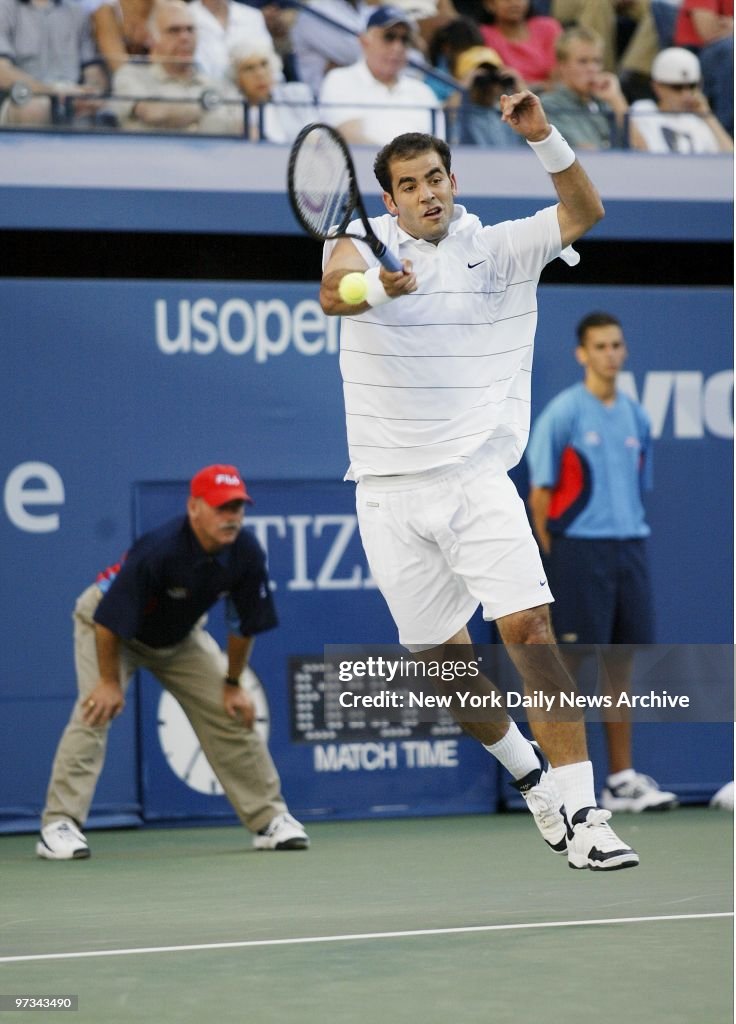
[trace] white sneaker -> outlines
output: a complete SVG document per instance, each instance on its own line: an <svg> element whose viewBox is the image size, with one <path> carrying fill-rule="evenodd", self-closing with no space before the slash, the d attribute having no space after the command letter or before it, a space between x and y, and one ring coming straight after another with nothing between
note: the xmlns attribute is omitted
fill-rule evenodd
<svg viewBox="0 0 736 1024"><path fill-rule="evenodd" d="M602 807L613 812L631 812L638 813L644 811L665 810L675 808L678 804L677 796L673 793L660 790L659 786L651 777L636 772L633 778L616 786L607 785L602 792L600 802Z"/></svg>
<svg viewBox="0 0 736 1024"><path fill-rule="evenodd" d="M568 836L570 832L562 799L553 778L548 771L549 767L538 745L531 742L541 766L521 779L510 784L523 796L541 834L548 846L555 852L564 855L567 851Z"/></svg>
<svg viewBox="0 0 736 1024"><path fill-rule="evenodd" d="M607 823L611 816L611 811L592 807L577 812L572 821L573 833L567 848L569 866L574 869L607 870L615 870L637 866L639 862L638 854L619 839Z"/></svg>
<svg viewBox="0 0 736 1024"><path fill-rule="evenodd" d="M41 829L41 838L36 847L36 852L39 857L54 860L81 859L90 857L90 851L86 838L73 822L63 819L54 821Z"/></svg>
<svg viewBox="0 0 736 1024"><path fill-rule="evenodd" d="M265 850L295 850L308 849L310 841L302 825L287 812L274 817L267 827L256 834L253 838L253 845L256 849Z"/></svg>
<svg viewBox="0 0 736 1024"><path fill-rule="evenodd" d="M710 807L721 809L727 811L734 812L734 782L732 781L722 786L711 799L710 803Z"/></svg>

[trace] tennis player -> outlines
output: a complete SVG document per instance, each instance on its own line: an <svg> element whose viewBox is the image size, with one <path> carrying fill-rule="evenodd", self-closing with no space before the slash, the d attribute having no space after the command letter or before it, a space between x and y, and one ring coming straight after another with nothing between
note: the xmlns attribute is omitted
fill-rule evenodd
<svg viewBox="0 0 736 1024"><path fill-rule="evenodd" d="M400 642L414 652L442 652L446 645L471 645L467 624L480 602L486 620L494 620L528 691L574 689L554 643L548 606L553 599L523 505L507 472L522 456L529 433L531 367L537 315L536 288L542 268L555 257L578 259L568 247L605 215L600 197L565 140L548 122L537 96L526 91L501 98L502 119L526 140L552 178L560 202L524 219L486 226L455 202L457 187L448 146L439 139L423 134L401 134L379 152L374 167L388 213L370 221L375 234L402 259L403 272L387 272L361 242L345 237L325 243L320 299L325 314L343 316L340 360L346 408L350 464L347 478L357 481L358 522L370 568L397 624ZM611 870L637 866L639 857L609 827L610 812L597 807L583 720L563 722L537 716L531 727L551 766L505 715L501 721L462 723L511 773L548 845L576 868ZM337 291L344 274L365 271L368 288L366 302L348 306Z"/></svg>

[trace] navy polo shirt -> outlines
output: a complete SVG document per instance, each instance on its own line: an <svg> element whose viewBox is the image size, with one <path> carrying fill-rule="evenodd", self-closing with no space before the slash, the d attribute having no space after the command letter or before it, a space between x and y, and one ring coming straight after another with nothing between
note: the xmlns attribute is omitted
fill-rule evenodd
<svg viewBox="0 0 736 1024"><path fill-rule="evenodd" d="M104 593L94 616L94 620L125 640L135 639L153 648L168 647L182 642L200 618L222 597L227 600L228 620L232 632L250 636L274 627L278 622L271 595L263 550L250 532L242 530L235 541L216 554L208 554L200 545L185 515L139 537L122 562L99 575L97 582Z"/></svg>

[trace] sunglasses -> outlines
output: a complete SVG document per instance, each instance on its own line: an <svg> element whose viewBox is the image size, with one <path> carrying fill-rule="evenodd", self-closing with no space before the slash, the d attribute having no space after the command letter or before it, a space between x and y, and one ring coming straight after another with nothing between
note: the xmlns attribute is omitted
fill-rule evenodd
<svg viewBox="0 0 736 1024"><path fill-rule="evenodd" d="M688 91L692 91L698 89L698 83L678 83L674 84L660 83L661 84L665 84L666 88L679 92Z"/></svg>
<svg viewBox="0 0 736 1024"><path fill-rule="evenodd" d="M411 39L409 35L405 33L390 31L390 30L383 33L383 40L388 43L396 42L397 41L403 45L408 47L410 45Z"/></svg>

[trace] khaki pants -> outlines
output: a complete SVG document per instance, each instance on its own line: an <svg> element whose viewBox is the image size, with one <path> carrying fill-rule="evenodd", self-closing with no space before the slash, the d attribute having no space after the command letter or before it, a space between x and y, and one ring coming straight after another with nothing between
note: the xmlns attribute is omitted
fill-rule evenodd
<svg viewBox="0 0 736 1024"><path fill-rule="evenodd" d="M255 832L267 826L274 816L287 810L280 792L280 779L266 745L255 731L248 730L225 714L222 699L223 678L226 672L225 656L212 636L198 624L182 643L165 649L154 649L134 641L121 643L121 683L125 691L133 673L140 667L149 670L180 703L188 718L207 758L242 823ZM58 818L70 818L81 828L85 823L104 762L109 725L92 728L82 720L82 705L99 680L93 616L102 594L94 584L79 597L74 612L74 647L79 696L56 753L42 819L43 826Z"/></svg>
<svg viewBox="0 0 736 1024"><path fill-rule="evenodd" d="M632 71L645 75L649 74L653 60L660 48L655 24L650 8L649 0L635 0L628 13L638 23L619 63L615 52L616 32L616 12L612 0L552 0L551 14L564 24L574 22L581 26L594 30L601 36L604 44L604 67L608 71Z"/></svg>

